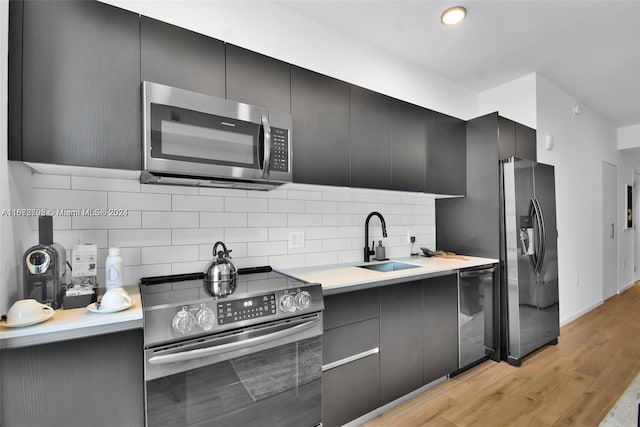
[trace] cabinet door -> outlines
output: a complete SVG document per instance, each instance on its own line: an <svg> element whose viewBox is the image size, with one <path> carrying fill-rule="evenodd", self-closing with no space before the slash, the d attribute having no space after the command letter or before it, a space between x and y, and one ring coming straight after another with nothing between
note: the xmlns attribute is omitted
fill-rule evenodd
<svg viewBox="0 0 640 427"><path fill-rule="evenodd" d="M341 81L294 66L291 69L291 109L293 117L293 182L326 185L349 186L349 85Z"/></svg>
<svg viewBox="0 0 640 427"><path fill-rule="evenodd" d="M523 125L519 123L515 123L515 152L517 157L536 161L537 157L536 142L536 130Z"/></svg>
<svg viewBox="0 0 640 427"><path fill-rule="evenodd" d="M429 383L458 369L458 331L457 274L450 275L427 279L423 281L423 307L424 379L424 384Z"/></svg>
<svg viewBox="0 0 640 427"><path fill-rule="evenodd" d="M427 152L426 171L427 175L426 182L427 192L439 194L466 195L467 160L466 155L466 123L462 120L432 111L427 111Z"/></svg>
<svg viewBox="0 0 640 427"><path fill-rule="evenodd" d="M322 385L322 427L331 427L340 426L373 410L380 406L380 387L379 364L379 354L374 354L350 363L323 372Z"/></svg>
<svg viewBox="0 0 640 427"><path fill-rule="evenodd" d="M498 116L498 152L500 160L516 156L516 145L515 122L500 116Z"/></svg>
<svg viewBox="0 0 640 427"><path fill-rule="evenodd" d="M392 190L426 192L426 172L427 138L426 110L415 105L393 99L391 103L392 124L391 135L391 160Z"/></svg>
<svg viewBox="0 0 640 427"><path fill-rule="evenodd" d="M383 405L423 386L423 371L422 288L421 280L409 283L383 287L381 291L380 338L380 365L381 399Z"/></svg>
<svg viewBox="0 0 640 427"><path fill-rule="evenodd" d="M349 130L351 150L350 154L351 174L351 187L370 188L391 189L391 103L389 97L351 84L350 91L350 126Z"/></svg>
<svg viewBox="0 0 640 427"><path fill-rule="evenodd" d="M143 81L149 81L215 96L225 97L225 48L223 42L188 30L146 17L141 17L140 23L141 33L141 76Z"/></svg>
<svg viewBox="0 0 640 427"><path fill-rule="evenodd" d="M140 39L138 15L103 3L91 1L24 1L22 61L22 160L26 161L128 169L141 169L140 116Z"/></svg>
<svg viewBox="0 0 640 427"><path fill-rule="evenodd" d="M287 113L291 112L290 99L290 65L286 63L230 44L226 44L226 95L228 99Z"/></svg>

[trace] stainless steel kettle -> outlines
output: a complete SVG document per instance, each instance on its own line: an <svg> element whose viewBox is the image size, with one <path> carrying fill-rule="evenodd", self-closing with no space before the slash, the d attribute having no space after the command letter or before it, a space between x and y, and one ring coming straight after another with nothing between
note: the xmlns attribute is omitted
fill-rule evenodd
<svg viewBox="0 0 640 427"><path fill-rule="evenodd" d="M219 241L213 245L213 252L214 258L209 265L206 271L203 280L204 288L207 293L213 297L224 297L233 293L236 289L237 269L230 260L229 254L232 250L228 250L223 242ZM222 246L222 250L217 251L218 246Z"/></svg>

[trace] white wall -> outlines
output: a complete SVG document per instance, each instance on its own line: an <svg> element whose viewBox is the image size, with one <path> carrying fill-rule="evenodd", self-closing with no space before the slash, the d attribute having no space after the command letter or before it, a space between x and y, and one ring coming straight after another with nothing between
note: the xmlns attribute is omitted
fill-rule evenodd
<svg viewBox="0 0 640 427"><path fill-rule="evenodd" d="M632 126L629 126L617 129L617 146L620 150L632 148L636 148L640 147L640 124Z"/></svg>
<svg viewBox="0 0 640 427"><path fill-rule="evenodd" d="M571 320L602 302L603 249L601 244L603 231L602 218L602 161L617 164L616 128L587 106L582 104L583 113L577 116L572 113L576 99L542 76L537 75L537 140L538 161L556 166L556 198L557 202L560 311L561 324ZM554 149L548 152L544 147L544 137L547 133L554 138Z"/></svg>
<svg viewBox="0 0 640 427"><path fill-rule="evenodd" d="M363 43L354 38L273 3L264 1L213 1L103 0L104 2L228 42L290 63L428 108L463 119L477 117L478 99L475 92L433 74L412 64L407 63L394 56Z"/></svg>
<svg viewBox="0 0 640 427"><path fill-rule="evenodd" d="M500 115L507 118L533 128L537 128L536 93L536 74L532 73L523 77L488 90L484 91L479 94L479 112L478 116L498 111Z"/></svg>

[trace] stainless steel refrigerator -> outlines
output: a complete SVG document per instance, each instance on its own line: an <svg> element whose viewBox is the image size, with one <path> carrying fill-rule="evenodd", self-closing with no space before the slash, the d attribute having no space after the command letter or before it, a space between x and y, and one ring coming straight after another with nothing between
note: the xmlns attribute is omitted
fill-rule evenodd
<svg viewBox="0 0 640 427"><path fill-rule="evenodd" d="M501 280L501 311L502 349L507 361L512 365L519 366L523 357L539 348L548 344L556 344L559 333L559 313L555 179L553 166L547 165L524 159L512 158L501 162L500 173L500 254L502 263Z"/></svg>

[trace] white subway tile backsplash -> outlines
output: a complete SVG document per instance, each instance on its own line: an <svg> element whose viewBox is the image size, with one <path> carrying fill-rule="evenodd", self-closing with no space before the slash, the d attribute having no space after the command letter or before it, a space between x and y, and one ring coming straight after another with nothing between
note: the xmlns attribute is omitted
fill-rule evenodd
<svg viewBox="0 0 640 427"><path fill-rule="evenodd" d="M157 194L114 192L108 192L108 207L111 209L124 209L146 211L171 211L171 195L167 194ZM100 194L99 192L94 194Z"/></svg>
<svg viewBox="0 0 640 427"><path fill-rule="evenodd" d="M227 227L247 227L247 213L218 213L200 212L200 227L204 228L211 227L218 227L222 228Z"/></svg>
<svg viewBox="0 0 640 427"><path fill-rule="evenodd" d="M224 198L219 196L204 196L182 195L172 195L172 211L205 211L220 212L224 210Z"/></svg>
<svg viewBox="0 0 640 427"><path fill-rule="evenodd" d="M198 188L194 187L179 186L163 185L145 184L141 184L141 192L145 193L166 194L175 194L194 195L198 195Z"/></svg>
<svg viewBox="0 0 640 427"><path fill-rule="evenodd" d="M247 244L247 255L250 257L266 256L277 255L287 255L287 242L251 242Z"/></svg>
<svg viewBox="0 0 640 427"><path fill-rule="evenodd" d="M249 242L268 241L268 228L226 228L225 231L225 243L234 242Z"/></svg>
<svg viewBox="0 0 640 427"><path fill-rule="evenodd" d="M75 190L47 189L33 188L33 208L70 210L79 209L107 209L107 193L103 192L99 192Z"/></svg>
<svg viewBox="0 0 640 427"><path fill-rule="evenodd" d="M76 216L72 217L72 229L114 229L137 228L141 228L141 212L137 211L126 211L126 215L118 216Z"/></svg>
<svg viewBox="0 0 640 427"><path fill-rule="evenodd" d="M248 213L248 227L282 227L287 226L287 214L281 213L266 213L263 212L259 213Z"/></svg>
<svg viewBox="0 0 640 427"><path fill-rule="evenodd" d="M224 210L227 212L267 212L268 204L266 199L237 198L235 197L226 197Z"/></svg>
<svg viewBox="0 0 640 427"><path fill-rule="evenodd" d="M233 262L238 268L269 264L276 268L288 268L362 261L365 217L369 212L378 211L386 218L388 237L382 238L379 220L374 217L370 223L368 244L381 239L390 257L408 256L411 248L406 235L410 229L416 237L416 245L435 249L435 203L432 195L373 190L291 184L268 192L139 184L138 180L33 174L33 198L38 207L57 209L124 209L129 214L121 217L87 216L80 212L58 212L54 217L54 239L68 249L77 243L97 243L99 247L99 262L103 264L109 246L121 246L125 260L125 281L136 284L140 277L202 271L213 257L212 248L215 241L223 241L232 252ZM291 232L305 233L305 247L295 249L287 247ZM33 230L32 241L37 243L37 219L29 221Z"/></svg>
<svg viewBox="0 0 640 427"><path fill-rule="evenodd" d="M32 176L32 182L33 188L63 189L71 189L71 177L62 175L54 175L34 173Z"/></svg>
<svg viewBox="0 0 640 427"><path fill-rule="evenodd" d="M141 185L138 181L123 179L118 179L95 177L87 177L71 176L71 188L78 190L108 191L141 192Z"/></svg>
<svg viewBox="0 0 640 427"><path fill-rule="evenodd" d="M132 229L126 230L112 229L108 231L108 236L109 246L122 247L134 247L157 246L162 246L171 245L171 229Z"/></svg>
<svg viewBox="0 0 640 427"><path fill-rule="evenodd" d="M195 228L199 227L199 212L157 212L151 211L142 213L142 228Z"/></svg>
<svg viewBox="0 0 640 427"><path fill-rule="evenodd" d="M294 200L274 199L270 199L268 205L268 211L271 212L294 213L304 213L306 209L306 205L304 200Z"/></svg>
<svg viewBox="0 0 640 427"><path fill-rule="evenodd" d="M305 214L298 213L294 214L288 214L288 226L292 227L315 226L322 226L322 214Z"/></svg>
<svg viewBox="0 0 640 427"><path fill-rule="evenodd" d="M204 244L209 243L212 245L217 241L223 240L224 236L224 228L188 228L184 229L180 228L174 228L172 231L172 238L171 245L183 245Z"/></svg>
<svg viewBox="0 0 640 427"><path fill-rule="evenodd" d="M199 247L196 245L181 246L169 246L147 247L141 248L141 264L156 264L165 263L184 262L199 261Z"/></svg>

